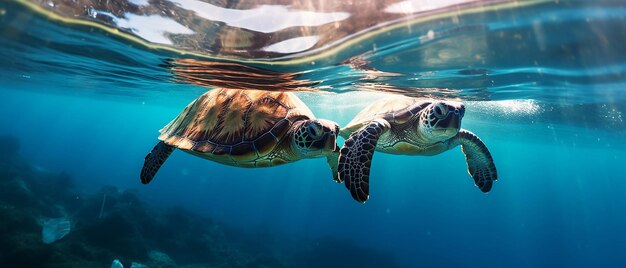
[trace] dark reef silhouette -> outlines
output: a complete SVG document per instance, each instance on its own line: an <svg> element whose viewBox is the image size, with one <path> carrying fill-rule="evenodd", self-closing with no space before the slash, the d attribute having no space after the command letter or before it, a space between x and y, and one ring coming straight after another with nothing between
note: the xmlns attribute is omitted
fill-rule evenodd
<svg viewBox="0 0 626 268"><path fill-rule="evenodd" d="M330 238L315 240L294 238L286 235L282 237L253 230L238 230L206 217L195 214L179 207L174 207L164 210L151 207L133 190L120 190L113 186L102 187L97 193L83 193L73 183L72 178L65 173L47 171L29 163L20 153L19 139L11 136L0 136L0 238L0 267L110 267L113 260L118 259L128 268L133 263L153 267L397 267L391 255L363 248L349 241ZM48 245L42 242L42 225L45 219L66 218L71 222L71 233Z"/></svg>

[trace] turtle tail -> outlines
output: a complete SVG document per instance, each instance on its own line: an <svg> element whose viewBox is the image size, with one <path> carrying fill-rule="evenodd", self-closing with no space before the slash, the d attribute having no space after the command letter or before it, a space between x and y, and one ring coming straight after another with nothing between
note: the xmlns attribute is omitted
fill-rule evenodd
<svg viewBox="0 0 626 268"><path fill-rule="evenodd" d="M147 184L151 182L157 172L173 151L174 147L166 144L161 140L152 150L149 154L146 155L140 177L143 184Z"/></svg>

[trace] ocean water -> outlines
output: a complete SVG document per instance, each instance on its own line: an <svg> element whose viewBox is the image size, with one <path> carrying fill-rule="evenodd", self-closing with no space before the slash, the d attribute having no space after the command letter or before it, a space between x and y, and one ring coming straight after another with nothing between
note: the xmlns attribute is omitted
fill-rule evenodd
<svg viewBox="0 0 626 268"><path fill-rule="evenodd" d="M133 262L155 267L626 267L626 123L626 22L625 1L424 1L308 2L160 0L156 1L19 1L0 1L0 231L0 267L109 267L115 258L129 268ZM323 157L270 168L248 169L220 165L176 150L149 185L142 185L138 177L145 156L157 142L158 130L175 117L192 100L215 87L251 88L294 91L318 117L333 120L343 127L364 107L389 94L463 101L467 107L462 127L475 133L488 145L500 177L487 195L475 189L459 147L432 157L375 154L372 166L370 198L364 205L354 201L344 186L333 182ZM72 223L71 232L51 244L42 243L42 222L60 217Z"/></svg>

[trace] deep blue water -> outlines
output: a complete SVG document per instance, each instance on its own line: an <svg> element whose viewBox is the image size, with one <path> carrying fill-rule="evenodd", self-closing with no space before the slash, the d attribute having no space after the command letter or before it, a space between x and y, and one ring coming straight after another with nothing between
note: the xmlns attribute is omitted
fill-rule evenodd
<svg viewBox="0 0 626 268"><path fill-rule="evenodd" d="M324 159L311 159L277 167L261 169L241 169L210 162L176 150L150 185L141 185L138 176L145 156L157 141L158 130L208 88L177 82L164 63L169 59L186 57L171 51L153 50L96 29L50 20L18 3L0 2L0 34L0 134L18 137L21 155L40 170L68 173L81 191L96 192L105 185L138 190L138 196L156 208L181 207L241 232L252 248L275 248L281 256L290 250L315 246L313 241L335 238L390 257L401 267L626 267L626 198L626 128L624 117L626 96L625 5L622 1L588 2L559 2L460 16L459 23L449 26L446 19L416 23L409 32L395 31L360 41L366 45L344 49L313 64L301 63L288 64L252 63L257 67L284 72L306 71L298 78L321 82L315 86L327 92L297 92L318 117L331 119L345 126L359 110L382 96L374 91L388 91L415 96L450 98L466 101L467 110L462 126L479 135L488 146L498 167L499 179L489 194L478 192L468 174L460 147L433 157L396 156L376 153L372 167L371 199L364 205L354 202L343 185L331 181ZM365 258L336 244L327 243L325 264L345 265L345 260ZM338 63L367 52L370 70ZM431 27L444 34L428 41L421 39ZM376 51L366 51L371 42L380 43Z"/></svg>

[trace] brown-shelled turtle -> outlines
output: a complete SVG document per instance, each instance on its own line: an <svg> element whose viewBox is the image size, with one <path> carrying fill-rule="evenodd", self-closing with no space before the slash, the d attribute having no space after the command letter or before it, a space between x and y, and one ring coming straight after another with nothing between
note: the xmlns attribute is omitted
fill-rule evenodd
<svg viewBox="0 0 626 268"><path fill-rule="evenodd" d="M146 184L151 181L159 169L175 148L209 160L232 166L252 168L277 166L307 158L326 157L335 181L337 173L338 148L335 141L340 127L334 122L315 118L310 109L293 93L273 91L227 89L214 89L202 95L191 103L172 121L160 130L159 142L146 157L141 174L141 182Z"/></svg>
<svg viewBox="0 0 626 268"><path fill-rule="evenodd" d="M449 101L428 100L399 96L379 100L365 108L345 127L341 129L340 134L346 140L340 152L338 169L340 181L344 181L352 196L357 201L363 203L369 199L369 180L371 163L374 151L402 155L421 155L430 156L438 154L460 145L465 155L469 173L472 177L477 187L483 192L490 192L493 183L497 178L497 172L491 154L483 142L472 132L460 128L465 109L464 105L458 102Z"/></svg>

